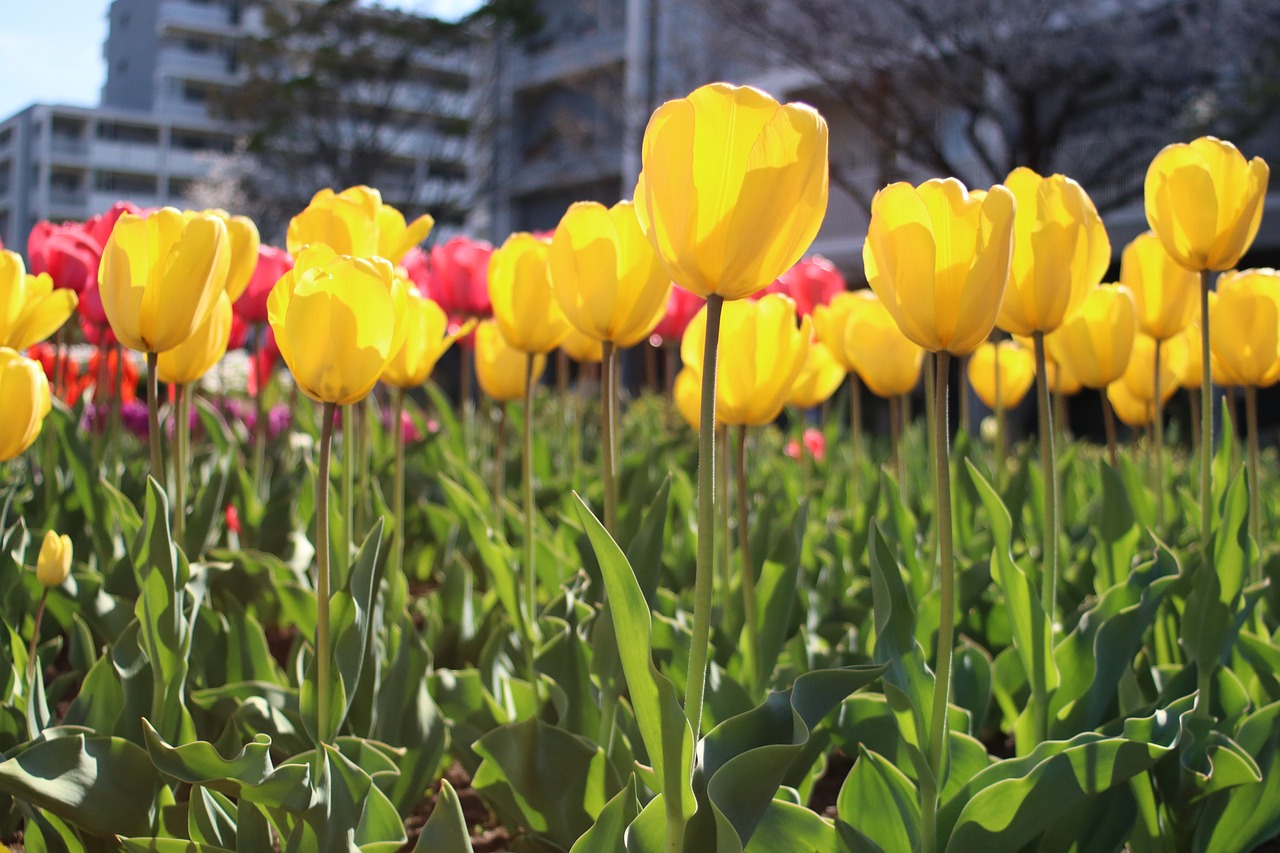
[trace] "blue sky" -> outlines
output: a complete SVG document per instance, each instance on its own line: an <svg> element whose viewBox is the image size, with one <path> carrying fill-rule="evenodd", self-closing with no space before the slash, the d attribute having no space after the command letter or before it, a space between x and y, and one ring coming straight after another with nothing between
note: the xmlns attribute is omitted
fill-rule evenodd
<svg viewBox="0 0 1280 853"><path fill-rule="evenodd" d="M0 120L33 102L46 102L93 106L97 102L105 72L100 47L105 36L109 0L3 0L0 15ZM395 0L385 4L416 11L434 12L444 17L457 17L476 7L479 0Z"/></svg>

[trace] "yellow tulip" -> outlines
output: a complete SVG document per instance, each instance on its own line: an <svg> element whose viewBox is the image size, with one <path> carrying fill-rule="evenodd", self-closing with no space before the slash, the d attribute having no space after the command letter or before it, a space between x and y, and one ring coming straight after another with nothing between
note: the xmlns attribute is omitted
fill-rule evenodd
<svg viewBox="0 0 1280 853"><path fill-rule="evenodd" d="M1004 183L1015 197L1014 238L1009 283L1001 305L996 325L1016 336L1053 331L1077 312L1090 290L1099 284L1110 261L1110 243L1095 206L1077 182L1060 174L1044 178L1028 168L1019 168L1011 172Z"/></svg>
<svg viewBox="0 0 1280 853"><path fill-rule="evenodd" d="M503 402L521 399L525 391L525 376L529 358L533 358L533 382L537 382L545 369L546 357L541 354L531 355L511 345L504 337L496 321L486 319L475 328L475 365L477 381L484 393L495 400Z"/></svg>
<svg viewBox="0 0 1280 853"><path fill-rule="evenodd" d="M1154 401L1155 365L1155 339L1145 334L1139 334L1135 336L1129 363L1122 377L1131 395L1143 400ZM1186 346L1182 338L1176 337L1160 344L1160 391L1161 403L1166 402L1179 389L1178 379L1186 359Z"/></svg>
<svg viewBox="0 0 1280 853"><path fill-rule="evenodd" d="M225 223L213 214L185 214L173 208L163 208L143 218L126 212L119 218L106 245L99 270L99 282L104 311L116 337L128 348L147 353L159 353L176 347L195 333L225 289L232 253Z"/></svg>
<svg viewBox="0 0 1280 853"><path fill-rule="evenodd" d="M763 425L776 419L805 363L812 338L812 320L805 316L797 327L795 302L782 294L769 294L757 301L740 300L724 304L721 325L719 374L716 386L716 414L719 421L729 425ZM683 363L701 374L703 349L706 332L706 310L705 305L689 324L681 343Z"/></svg>
<svg viewBox="0 0 1280 853"><path fill-rule="evenodd" d="M405 329L404 341L385 366L381 378L384 383L399 388L414 388L426 382L438 361L453 343L470 332L475 323L470 321L450 332L448 318L443 309L434 301L419 294L416 289L407 288L407 292L403 322Z"/></svg>
<svg viewBox="0 0 1280 853"><path fill-rule="evenodd" d="M0 348L0 410L6 414L0 424L0 463L15 458L29 447L39 435L44 419L52 407L48 380L39 363L8 348Z"/></svg>
<svg viewBox="0 0 1280 853"><path fill-rule="evenodd" d="M692 429L696 432L700 430L701 414L701 372L692 366L685 366L677 374L674 381L672 391L677 409Z"/></svg>
<svg viewBox="0 0 1280 853"><path fill-rule="evenodd" d="M766 287L799 260L814 239L825 215L828 198L828 132L825 120L813 109L803 104L781 104L757 89L717 83L700 87L686 98L666 102L652 114L642 142L642 169L634 196L641 226L674 282L704 298L715 293L729 300L741 299Z"/></svg>
<svg viewBox="0 0 1280 853"><path fill-rule="evenodd" d="M1122 254L1120 280L1132 293L1136 308L1138 325L1141 331L1160 340L1167 340L1180 332L1197 316L1200 284L1197 274L1178 263L1166 250L1160 239L1154 232L1148 231L1138 236L1126 246Z"/></svg>
<svg viewBox="0 0 1280 853"><path fill-rule="evenodd" d="M821 404L831 397L843 381L847 372L837 361L828 347L820 341L813 341L800 372L794 381L786 402L802 409L812 408Z"/></svg>
<svg viewBox="0 0 1280 853"><path fill-rule="evenodd" d="M197 381L225 355L230 337L233 316L231 300L225 290L204 322L191 337L178 346L159 354L157 360L157 376L160 382L183 385Z"/></svg>
<svg viewBox="0 0 1280 853"><path fill-rule="evenodd" d="M298 253L294 267L277 282L268 298L268 314L281 354L301 390L316 402L349 405L365 397L373 388L390 360L404 343L407 290L389 262L381 257L361 258L339 255L323 244L313 244Z"/></svg>
<svg viewBox="0 0 1280 853"><path fill-rule="evenodd" d="M603 345L600 340L573 329L561 343L560 348L574 361L580 363L597 363L603 360Z"/></svg>
<svg viewBox="0 0 1280 853"><path fill-rule="evenodd" d="M1140 428L1149 424L1154 420L1155 412L1154 402L1148 398L1141 398L1133 394L1128 383L1122 379L1107 385L1107 397L1117 417L1130 428Z"/></svg>
<svg viewBox="0 0 1280 853"><path fill-rule="evenodd" d="M1243 386L1266 387L1280 380L1280 274L1270 268L1227 273L1220 277L1210 310L1210 326L1214 381L1227 386Z"/></svg>
<svg viewBox="0 0 1280 853"><path fill-rule="evenodd" d="M1183 342L1179 345L1185 354L1178 377L1179 387L1186 389L1200 389L1202 382L1202 346L1200 334L1200 326L1198 320L1188 325L1175 337Z"/></svg>
<svg viewBox="0 0 1280 853"><path fill-rule="evenodd" d="M549 243L524 232L512 234L491 256L488 271L489 290L495 317L508 344L524 352L546 354L558 347L572 328L553 293L548 273Z"/></svg>
<svg viewBox="0 0 1280 853"><path fill-rule="evenodd" d="M1269 167L1259 156L1247 162L1234 144L1211 137L1201 137L1188 144L1168 145L1155 156L1146 173L1144 192L1147 221L1170 255L1181 265L1192 271L1221 271L1233 268L1252 243L1258 231L1269 177Z"/></svg>
<svg viewBox="0 0 1280 853"><path fill-rule="evenodd" d="M872 393L884 398L890 398L909 393L918 384L925 351L905 336L885 305L869 291L863 290L863 306L850 314L844 337L844 348L852 360L854 369Z"/></svg>
<svg viewBox="0 0 1280 853"><path fill-rule="evenodd" d="M218 217L226 224L230 245L231 257L226 287L230 300L234 303L246 290L258 263L260 240L259 232L253 220L245 216L232 215L221 208L203 211Z"/></svg>
<svg viewBox="0 0 1280 853"><path fill-rule="evenodd" d="M290 221L286 239L288 251L296 256L303 246L316 243L327 245L338 254L359 257L379 256L397 264L410 249L423 241L435 225L432 216L424 215L407 224L403 215L393 207L384 204L378 190L362 185L349 188L339 193L327 188L317 192L305 209Z"/></svg>
<svg viewBox="0 0 1280 853"><path fill-rule="evenodd" d="M610 341L620 348L630 347L647 338L664 314L672 283L641 229L632 202L622 201L609 208L595 202L579 202L570 206L554 232L548 257L548 272L556 301L575 330L598 341Z"/></svg>
<svg viewBox="0 0 1280 853"><path fill-rule="evenodd" d="M1074 371L1074 367L1069 361L1056 361L1046 356L1046 373L1048 390L1053 394L1061 396L1071 396L1080 392L1084 386Z"/></svg>
<svg viewBox="0 0 1280 853"><path fill-rule="evenodd" d="M1046 339L1046 351L1056 364L1066 364L1082 386L1098 389L1104 388L1121 377L1127 367L1137 330L1135 300L1128 288L1123 285L1097 287L1090 292L1077 314Z"/></svg>
<svg viewBox="0 0 1280 853"><path fill-rule="evenodd" d="M978 397L988 408L995 409L999 403L1006 409L1016 407L1024 398L1035 380L1035 358L1031 351L1014 341L1005 340L998 343L987 342L978 347L969 358L967 374L970 383Z"/></svg>
<svg viewBox="0 0 1280 853"><path fill-rule="evenodd" d="M36 572L38 582L47 589L60 586L69 576L73 553L72 542L67 534L58 535L54 530L48 530L44 537L37 561Z"/></svg>
<svg viewBox="0 0 1280 853"><path fill-rule="evenodd" d="M850 346L849 326L855 315L866 310L869 303L878 302L874 293L867 289L837 293L827 305L816 305L812 314L816 338L825 345L836 360L847 372L856 370L855 355Z"/></svg>
<svg viewBox="0 0 1280 853"><path fill-rule="evenodd" d="M999 184L987 192L968 192L957 179L930 180L917 188L905 183L895 183L878 191L872 201L871 221L863 250L864 267L871 286L908 338L926 350L962 355L973 352L986 340L994 325L1008 281L1014 217L1013 193Z"/></svg>
<svg viewBox="0 0 1280 853"><path fill-rule="evenodd" d="M75 292L68 289L55 289L48 273L37 275L27 274L21 256L9 250L0 250L0 346L23 350L46 339L62 326L75 310L78 302Z"/></svg>

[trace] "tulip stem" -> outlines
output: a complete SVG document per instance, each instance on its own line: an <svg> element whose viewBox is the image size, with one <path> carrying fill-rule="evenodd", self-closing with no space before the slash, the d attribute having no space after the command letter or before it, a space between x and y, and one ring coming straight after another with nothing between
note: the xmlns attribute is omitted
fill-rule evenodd
<svg viewBox="0 0 1280 853"><path fill-rule="evenodd" d="M1154 345L1153 369L1154 373L1153 383L1154 395L1153 402L1154 416L1153 420L1154 440L1154 472L1155 486L1154 493L1156 509L1156 531L1162 534L1164 526L1164 506L1165 502L1163 458L1163 418L1161 376L1162 341L1156 339Z"/></svg>
<svg viewBox="0 0 1280 853"><path fill-rule="evenodd" d="M959 397L959 430L965 432L967 436L970 432L970 402L971 394L967 384L962 379L961 390ZM959 373L961 377L967 377L970 355L964 355L959 358Z"/></svg>
<svg viewBox="0 0 1280 853"><path fill-rule="evenodd" d="M265 501L269 495L265 475L266 442L268 433L265 380L261 374L261 355L256 351L251 361L255 384L255 420L253 434L254 451L253 462L253 481L259 500ZM263 349L265 342L265 328L263 324L257 324L256 331L259 352Z"/></svg>
<svg viewBox="0 0 1280 853"><path fill-rule="evenodd" d="M151 352L147 354L148 388L148 423L151 475L160 484L165 483L161 445L161 439L159 415L159 388L157 372L158 353Z"/></svg>
<svg viewBox="0 0 1280 853"><path fill-rule="evenodd" d="M463 446L469 462L473 443L473 419L471 413L472 360L469 353L465 348L459 350L459 419L463 428L464 438Z"/></svg>
<svg viewBox="0 0 1280 853"><path fill-rule="evenodd" d="M614 402L616 396L615 377L616 348L612 341L603 341L602 346L601 375L601 429L604 526L611 536L617 537L617 515L615 409Z"/></svg>
<svg viewBox="0 0 1280 853"><path fill-rule="evenodd" d="M1114 411L1105 388L1098 389L1102 406L1105 433L1107 446L1108 460L1111 467L1116 468L1118 463L1117 430Z"/></svg>
<svg viewBox="0 0 1280 853"><path fill-rule="evenodd" d="M716 558L720 570L723 601L728 604L732 581L730 554L731 546L730 528L729 485L731 467L728 454L729 446L728 427L720 423L716 428L716 496L715 505L717 515L719 546L716 550Z"/></svg>
<svg viewBox="0 0 1280 853"><path fill-rule="evenodd" d="M852 510L856 513L858 494L859 467L862 455L862 407L861 380L856 371L849 371L851 447L852 451L849 496Z"/></svg>
<svg viewBox="0 0 1280 853"><path fill-rule="evenodd" d="M32 636L29 646L26 677L29 687L29 694L28 701L34 701L35 695L35 688L34 679L36 671L37 650L43 616L49 591L49 587L43 587L34 621Z"/></svg>
<svg viewBox="0 0 1280 853"><path fill-rule="evenodd" d="M186 548L185 532L186 477L189 434L189 412L190 396L186 384L175 384L174 391L176 416L175 431L175 439L173 447L174 481L173 523L173 538L180 547Z"/></svg>
<svg viewBox="0 0 1280 853"><path fill-rule="evenodd" d="M905 463L901 445L902 419L902 397L900 395L889 398L890 431L891 435L891 463L895 471L899 492L899 499L905 503Z"/></svg>
<svg viewBox="0 0 1280 853"><path fill-rule="evenodd" d="M1002 489L1007 468L1007 436L1005 411L1001 386L1000 356L1001 348L998 341L994 346L993 351L994 367L993 378L995 405L994 415L996 431L995 439L996 455L995 485L998 491Z"/></svg>
<svg viewBox="0 0 1280 853"><path fill-rule="evenodd" d="M1255 583L1262 580L1261 558L1262 540L1261 510L1260 506L1259 457L1256 387L1251 385L1245 387L1246 422L1248 449L1249 513L1254 542L1254 557L1251 568L1251 581Z"/></svg>
<svg viewBox="0 0 1280 853"><path fill-rule="evenodd" d="M330 724L331 700L330 668L331 664L330 643L330 559L329 508L331 445L337 404L327 401L322 407L322 417L316 504L317 602L316 672L317 676L317 736L321 743L327 743ZM344 427L349 431L349 418Z"/></svg>
<svg viewBox="0 0 1280 853"><path fill-rule="evenodd" d="M494 524L495 529L501 532L503 525L503 517L502 504L505 488L505 451L507 420L507 405L505 401L499 401L496 406L497 410L496 433L493 454L492 487L492 496Z"/></svg>
<svg viewBox="0 0 1280 853"><path fill-rule="evenodd" d="M948 382L950 353L943 351L936 354L932 429L934 440L936 525L940 566L940 608L936 655L935 680L930 718L928 754L929 778L921 784L922 833L922 851L932 853L936 846L938 797L949 736L947 722L954 638L955 590L949 465Z"/></svg>
<svg viewBox="0 0 1280 853"><path fill-rule="evenodd" d="M530 665L529 677L533 681L534 675L532 670L538 632L537 595L537 577L535 563L534 518L533 467L533 405L535 385L534 354L526 354L526 365L523 430L523 491L525 534L523 543L524 551L524 574L528 636L528 661Z"/></svg>
<svg viewBox="0 0 1280 853"><path fill-rule="evenodd" d="M936 408L936 355L930 352L925 354L923 368L925 387L925 418L927 426L925 431L930 482L936 483L938 475L936 468L937 450L935 444L937 431L936 426L937 419ZM929 563L929 573L936 573L938 554L938 538L937 529L931 531ZM936 502L933 509L934 519L938 514Z"/></svg>
<svg viewBox="0 0 1280 853"><path fill-rule="evenodd" d="M1209 317L1209 294L1212 287L1212 272L1204 269L1201 273L1200 304L1201 356L1202 360L1201 370L1200 501L1201 546L1202 566L1207 570L1212 571L1213 558L1211 541L1212 465L1212 452L1214 443L1212 409L1213 387L1212 383Z"/></svg>
<svg viewBox="0 0 1280 853"><path fill-rule="evenodd" d="M118 448L122 427L122 401L124 374L124 363L126 356L124 348L118 342L115 346L116 364L114 374L114 393L107 384L108 393L111 398L109 444L110 457L113 462L117 458ZM108 372L110 367L108 350L103 350L103 358L107 362Z"/></svg>
<svg viewBox="0 0 1280 853"><path fill-rule="evenodd" d="M342 545L337 549L339 582L343 583L348 573L351 557L349 544L354 534L355 496L355 470L357 453L356 440L356 422L358 418L352 406L347 406L342 413L342 513L344 529Z"/></svg>
<svg viewBox="0 0 1280 853"><path fill-rule="evenodd" d="M1043 533L1043 568L1041 576L1041 601L1046 619L1052 627L1056 611L1056 587L1058 575L1057 484L1052 413L1047 382L1044 332L1038 331L1033 333L1035 350L1042 474L1044 492Z"/></svg>
<svg viewBox="0 0 1280 853"><path fill-rule="evenodd" d="M757 607L754 568L750 547L748 489L746 466L746 444L748 427L744 424L739 426L735 448L738 539L739 549L742 561L742 588L744 612L744 623L747 635L747 652L749 656L749 665L747 669L749 677L748 687L759 687L755 678L761 674L762 663L759 652ZM802 445L801 456L806 452Z"/></svg>
<svg viewBox="0 0 1280 853"><path fill-rule="evenodd" d="M702 367L699 436L698 477L698 538L695 574L694 611L690 656L686 682L685 710L695 743L700 738L710 637L710 619L713 600L713 578L715 550L714 516L715 500L714 488L717 360L723 297L713 293L707 297L706 326Z"/></svg>
<svg viewBox="0 0 1280 853"><path fill-rule="evenodd" d="M395 459L393 489L393 509L395 529L395 547L394 570L397 574L402 573L404 568L403 564L405 545L405 514L404 510L405 494L405 432L403 425L405 402L407 392L405 388L396 388L395 393L392 427L394 436Z"/></svg>

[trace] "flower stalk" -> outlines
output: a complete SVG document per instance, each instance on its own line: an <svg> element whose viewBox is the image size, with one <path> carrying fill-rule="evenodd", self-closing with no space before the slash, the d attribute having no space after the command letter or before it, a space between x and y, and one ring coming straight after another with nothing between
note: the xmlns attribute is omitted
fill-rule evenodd
<svg viewBox="0 0 1280 853"><path fill-rule="evenodd" d="M330 723L332 685L331 686L330 589L329 482L333 428L337 407L335 403L327 402L322 405L321 436L317 482L316 546L317 560L317 628L316 661L318 706L317 711L317 731L322 742L326 741Z"/></svg>

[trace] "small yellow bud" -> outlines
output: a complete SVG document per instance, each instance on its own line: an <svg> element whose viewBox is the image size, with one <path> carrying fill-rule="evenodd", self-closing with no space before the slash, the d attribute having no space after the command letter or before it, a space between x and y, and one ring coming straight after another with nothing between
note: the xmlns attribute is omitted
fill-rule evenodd
<svg viewBox="0 0 1280 853"><path fill-rule="evenodd" d="M45 588L59 587L69 575L72 557L72 544L68 535L64 534L60 536L53 530L48 530L45 535L37 562L37 579Z"/></svg>

